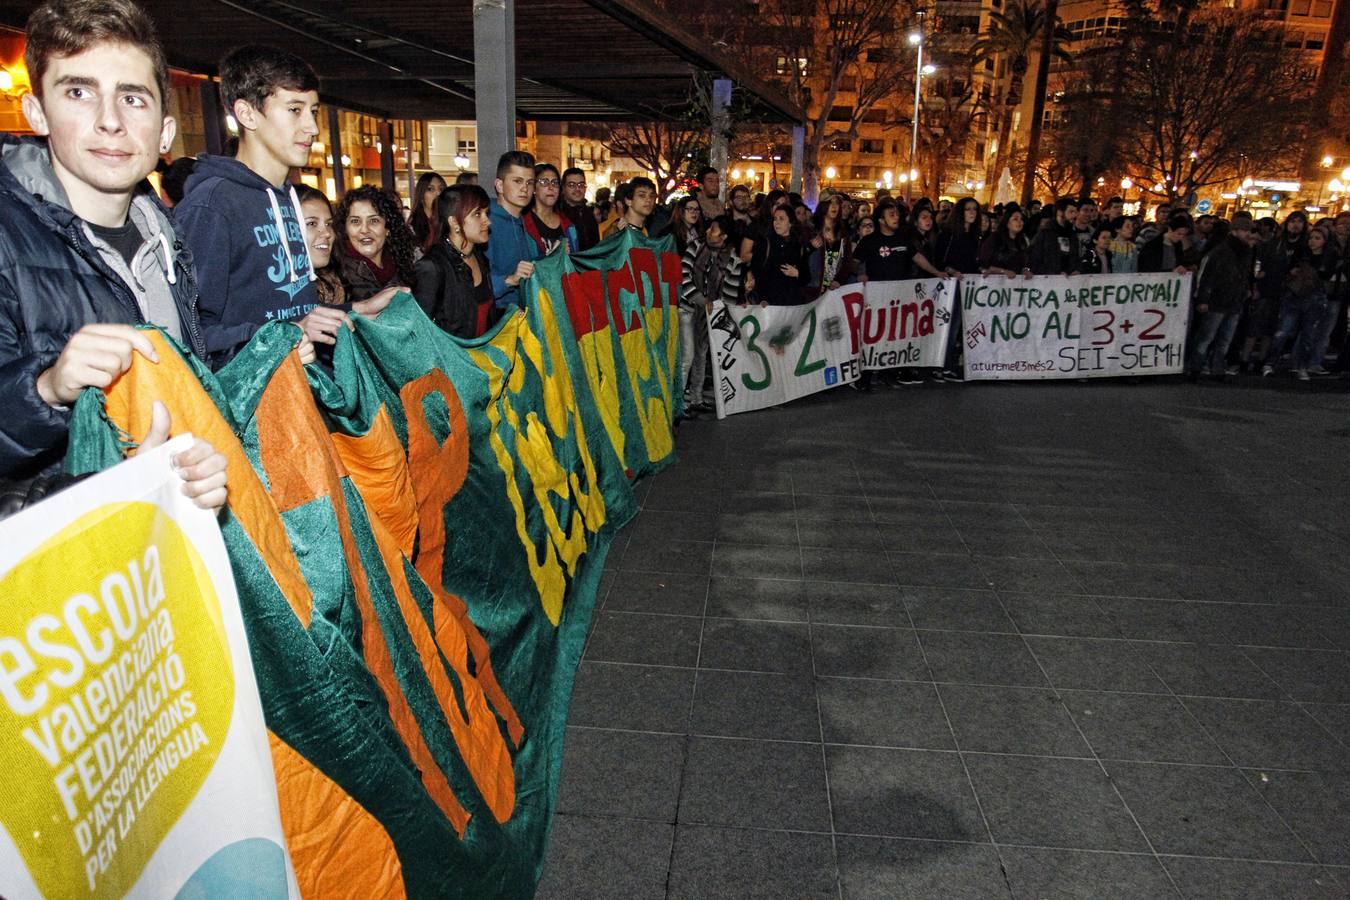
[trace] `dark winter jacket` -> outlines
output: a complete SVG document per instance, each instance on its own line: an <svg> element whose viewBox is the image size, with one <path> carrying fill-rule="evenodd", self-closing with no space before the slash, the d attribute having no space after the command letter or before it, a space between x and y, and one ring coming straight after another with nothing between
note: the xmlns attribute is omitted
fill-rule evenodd
<svg viewBox="0 0 1350 900"><path fill-rule="evenodd" d="M1197 254L1194 248L1181 241L1176 241L1172 245L1174 251L1172 264L1169 266L1165 257L1165 240L1164 233L1160 233L1141 245L1138 256L1138 273L1156 273L1173 271L1178 265L1193 269L1197 264Z"/></svg>
<svg viewBox="0 0 1350 900"><path fill-rule="evenodd" d="M806 248L796 237L783 238L775 233L755 241L750 267L755 279L755 301L764 303L787 306L804 304L810 300L806 289L810 279L809 255ZM799 273L795 278L781 271L784 265L794 266Z"/></svg>
<svg viewBox="0 0 1350 900"><path fill-rule="evenodd" d="M578 249L587 250L599 243L600 239L599 223L595 217L594 208L585 202L577 206L572 206L562 199L559 203L558 209L570 220L577 230L578 240Z"/></svg>
<svg viewBox="0 0 1350 900"><path fill-rule="evenodd" d="M1035 275L1055 275L1072 273L1077 265L1077 240L1075 231L1071 225L1060 225L1052 217L1044 222L1032 240L1028 253L1029 265Z"/></svg>
<svg viewBox="0 0 1350 900"><path fill-rule="evenodd" d="M1253 279L1253 257L1251 248L1237 235L1230 235L1207 253L1200 275L1195 298L1195 304L1207 306L1209 312L1235 313L1241 311L1250 295Z"/></svg>
<svg viewBox="0 0 1350 900"><path fill-rule="evenodd" d="M980 270L980 249L981 237L977 231L973 232L968 230L957 233L944 229L937 239L937 258L929 261L940 270L953 269L963 274L978 274Z"/></svg>
<svg viewBox="0 0 1350 900"><path fill-rule="evenodd" d="M55 177L44 141L0 134L0 477L21 479L56 470L65 454L69 412L50 407L37 395L36 378L55 362L73 333L92 323L138 324L153 320L201 356L206 352L197 316L197 289L191 256L177 237L171 220L147 183L138 188L128 215L147 240L129 268L118 252L99 241L71 209L65 191Z"/></svg>
<svg viewBox="0 0 1350 900"><path fill-rule="evenodd" d="M275 187L234 158L203 155L187 182L184 200L173 211L185 242L192 251L201 287L201 317L211 367L220 368L267 322L299 320L320 302L298 203L293 187Z"/></svg>
<svg viewBox="0 0 1350 900"><path fill-rule="evenodd" d="M489 327L496 319L497 310L492 300L489 263L481 248L474 251L483 281L480 288L475 288L472 271L461 254L444 241L431 248L417 264L414 295L418 303L435 324L447 333L467 339L479 336L480 299L489 306L485 325Z"/></svg>
<svg viewBox="0 0 1350 900"><path fill-rule="evenodd" d="M984 240L981 247L979 263L982 269L998 268L1016 273L1020 273L1029 267L1028 243L1024 235L1020 233L1014 238L1009 239L995 232Z"/></svg>

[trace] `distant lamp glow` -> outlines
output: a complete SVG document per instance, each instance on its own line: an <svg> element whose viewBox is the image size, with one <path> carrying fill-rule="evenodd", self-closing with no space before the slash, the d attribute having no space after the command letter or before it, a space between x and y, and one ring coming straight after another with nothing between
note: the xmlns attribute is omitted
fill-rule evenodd
<svg viewBox="0 0 1350 900"><path fill-rule="evenodd" d="M1120 183L1120 187L1124 190L1128 190L1132 188L1134 184L1133 180L1127 176L1121 179Z"/></svg>
<svg viewBox="0 0 1350 900"><path fill-rule="evenodd" d="M832 179L836 178L837 174L837 169L833 166L828 166L825 171L825 175L827 179Z"/></svg>
<svg viewBox="0 0 1350 900"><path fill-rule="evenodd" d="M1321 163L1323 168L1329 168L1334 163L1334 159L1330 154L1323 156ZM0 87L5 86L1 82Z"/></svg>
<svg viewBox="0 0 1350 900"><path fill-rule="evenodd" d="M915 31L908 34L908 39L909 43L916 46L922 43L923 37L922 32Z"/></svg>
<svg viewBox="0 0 1350 900"><path fill-rule="evenodd" d="M875 183L875 188L880 189L882 188L882 182L878 181L876 182Z"/></svg>
<svg viewBox="0 0 1350 900"><path fill-rule="evenodd" d="M913 168L909 171L909 177L910 181L917 181L919 176L918 170Z"/></svg>
<svg viewBox="0 0 1350 900"><path fill-rule="evenodd" d="M467 155L460 153L453 158L453 161L457 168L461 170L466 170L472 162Z"/></svg>
<svg viewBox="0 0 1350 900"><path fill-rule="evenodd" d="M754 168L747 168L746 173L747 178L754 179L756 174Z"/></svg>
<svg viewBox="0 0 1350 900"><path fill-rule="evenodd" d="M933 75L937 70L937 66L930 63L924 65L921 70L923 75Z"/></svg>
<svg viewBox="0 0 1350 900"><path fill-rule="evenodd" d="M883 174L883 180L889 182L893 181L894 176L892 170L886 170Z"/></svg>
<svg viewBox="0 0 1350 900"><path fill-rule="evenodd" d="M1338 179L1332 179L1328 186L1332 192L1339 192L1346 186Z"/></svg>
<svg viewBox="0 0 1350 900"><path fill-rule="evenodd" d="M1154 183L1152 190L1155 192L1161 192L1165 190L1165 186L1161 183Z"/></svg>
<svg viewBox="0 0 1350 900"><path fill-rule="evenodd" d="M985 188L985 181L977 181L976 185L976 189L981 190Z"/></svg>
<svg viewBox="0 0 1350 900"><path fill-rule="evenodd" d="M1194 160L1198 158L1198 154L1197 151L1191 151L1189 155L1190 159Z"/></svg>
<svg viewBox="0 0 1350 900"><path fill-rule="evenodd" d="M731 173L733 180L740 180L742 176L742 173L740 169L733 169Z"/></svg>
<svg viewBox="0 0 1350 900"><path fill-rule="evenodd" d="M1340 177L1343 182L1350 182L1350 167L1347 167L1340 172Z"/></svg>
<svg viewBox="0 0 1350 900"><path fill-rule="evenodd" d="M346 154L341 154L341 161L343 166L351 166L351 161L350 157Z"/></svg>
<svg viewBox="0 0 1350 900"><path fill-rule="evenodd" d="M902 173L899 175L898 182L901 184L906 184L910 180L907 173Z"/></svg>

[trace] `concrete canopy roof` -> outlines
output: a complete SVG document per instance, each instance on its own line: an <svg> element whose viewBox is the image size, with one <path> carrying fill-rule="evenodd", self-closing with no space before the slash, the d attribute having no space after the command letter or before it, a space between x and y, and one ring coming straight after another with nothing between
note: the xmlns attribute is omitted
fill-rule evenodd
<svg viewBox="0 0 1350 900"><path fill-rule="evenodd" d="M264 43L285 47L309 61L320 75L323 100L358 111L398 119L475 119L473 52L473 0L366 0L138 0L156 20L171 66L214 75L219 58L234 45ZM763 82L677 24L668 21L646 0L515 0L517 113L520 118L546 120L646 120L669 117L683 105L694 71L714 72L731 78L750 100L757 119L780 122L800 122L801 112L774 87ZM36 3L30 0L0 0L0 22L21 29Z"/></svg>

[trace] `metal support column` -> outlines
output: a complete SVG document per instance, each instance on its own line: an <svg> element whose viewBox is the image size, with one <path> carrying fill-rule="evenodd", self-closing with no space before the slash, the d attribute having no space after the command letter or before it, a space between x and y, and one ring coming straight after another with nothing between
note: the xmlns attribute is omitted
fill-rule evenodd
<svg viewBox="0 0 1350 900"><path fill-rule="evenodd" d="M495 174L498 157L515 147L516 108L515 97L516 73L515 54L514 0L474 0L474 58L478 161L480 184L495 198Z"/></svg>
<svg viewBox="0 0 1350 900"><path fill-rule="evenodd" d="M416 179L414 167L413 140L413 133L414 122L410 120L404 120L405 146L405 156L407 171L407 181L408 195L410 203L414 199Z"/></svg>
<svg viewBox="0 0 1350 900"><path fill-rule="evenodd" d="M397 189L394 168L392 128L391 121L383 120L377 126L382 187L392 193L396 193Z"/></svg>
<svg viewBox="0 0 1350 900"><path fill-rule="evenodd" d="M223 107L217 82L207 79L200 83L200 93L207 153L214 155L222 154L227 134L225 126Z"/></svg>
<svg viewBox="0 0 1350 900"><path fill-rule="evenodd" d="M799 194L803 193L803 185L805 142L805 125L795 125L792 129L791 173L790 177L791 183L790 191ZM810 199L814 201L814 196Z"/></svg>
<svg viewBox="0 0 1350 900"><path fill-rule="evenodd" d="M327 108L327 115L329 138L329 144L328 151L331 156L335 195L339 198L346 192L345 167L342 160L342 143L339 111L336 106L329 104Z"/></svg>
<svg viewBox="0 0 1350 900"><path fill-rule="evenodd" d="M721 187L718 196L725 201L727 195L729 176L729 152L727 134L730 128L729 110L733 85L730 79L715 79L712 88L712 136L709 165L719 171Z"/></svg>

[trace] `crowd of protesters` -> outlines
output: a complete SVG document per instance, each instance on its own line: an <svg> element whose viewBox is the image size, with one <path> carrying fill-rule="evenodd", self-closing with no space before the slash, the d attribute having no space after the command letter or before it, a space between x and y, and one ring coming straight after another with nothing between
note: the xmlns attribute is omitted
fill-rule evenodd
<svg viewBox="0 0 1350 900"><path fill-rule="evenodd" d="M1322 374L1331 342L1343 342L1350 256L1350 212L1314 224L1300 211L1279 222L1238 213L1228 220L1162 204L1148 220L1126 215L1120 198L983 206L972 198L904 203L882 190L867 198L829 192L811 210L799 195L778 190L756 196L743 184L724 190L718 170L699 170L694 189L661 203L658 185L640 176L589 199L585 172L508 151L492 173L495 200L466 172L450 182L435 172L420 177L407 212L394 194L370 186L351 189L337 202L295 180L318 134L318 78L306 62L282 49L254 45L233 50L219 64L221 96L241 132L232 153L162 164L177 128L166 109L167 67L152 21L130 0L48 0L29 19L25 58L34 89L22 102L37 137L0 137L0 240L9 277L0 280L0 479L40 494L61 469L71 406L86 387L107 387L140 355L155 362L154 348L136 325L156 324L214 369L226 365L265 323L285 320L301 326L300 360L321 363L353 313L376 318L398 291L410 291L431 319L449 334L475 339L523 301L519 287L544 255L581 252L626 229L672 238L683 262L680 316L687 410L702 410L708 354L705 312L715 302L798 306L844 283L934 277L1176 271L1196 273L1187 368L1192 374L1222 377L1244 369L1272 375L1285 361L1300 380ZM201 441L178 460L188 490L203 506L222 507L226 492L223 456ZM958 380L961 345L956 321L945 364L927 377ZM157 409L147 447L192 423L169 423ZM902 370L876 380L886 385L923 380L918 372ZM145 179L159 167L166 205ZM1342 352L1337 367L1350 369L1350 353Z"/></svg>
<svg viewBox="0 0 1350 900"><path fill-rule="evenodd" d="M686 306L692 316L699 300L797 306L841 284L981 274L1017 278L1045 275L1176 272L1194 275L1186 364L1189 376L1222 378L1242 372L1272 376L1285 365L1300 381L1331 374L1323 365L1334 345L1343 347L1350 302L1350 211L1314 223L1300 210L1279 221L1238 211L1229 218L1193 214L1180 205L1160 203L1149 218L1125 214L1124 199L1060 198L1051 205L1007 203L986 207L973 198L901 201L884 189L867 198L828 192L811 211L800 196L779 190L753 197L743 185L731 188L727 208L714 205L718 174L707 168L699 174L700 191L674 200L677 243L684 248ZM943 366L928 372L902 368L875 380L888 385L960 379L960 304ZM710 232L726 275L716 296L707 292ZM702 367L706 351L696 330L686 337L685 356ZM685 398L695 411L703 401L696 369ZM1343 375L1350 375L1350 353L1339 352L1335 364ZM856 387L868 391L874 381L866 374ZM726 242L737 250L733 255L721 249Z"/></svg>

